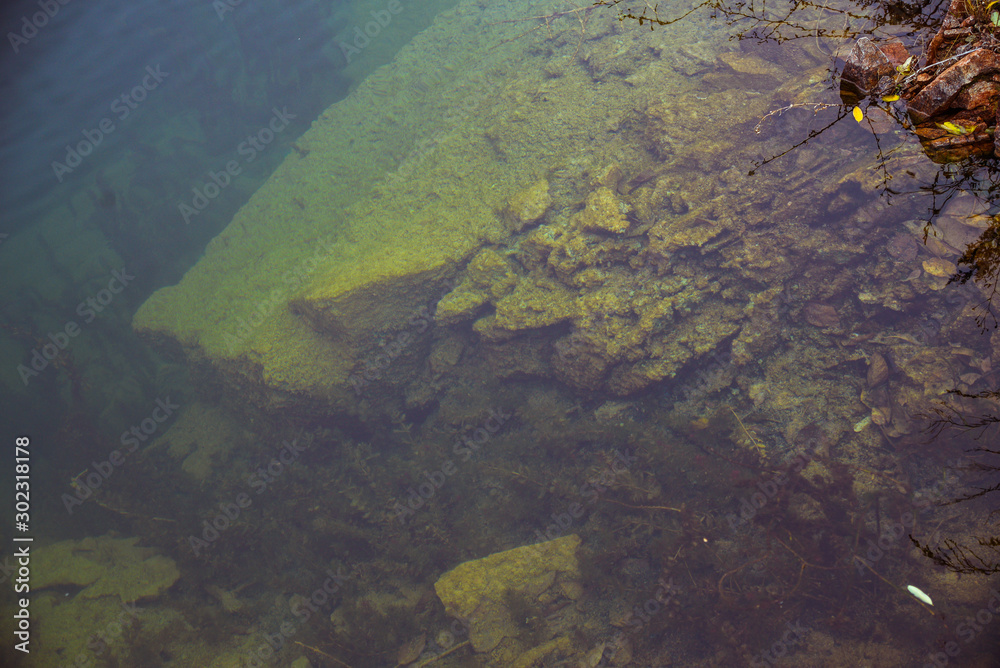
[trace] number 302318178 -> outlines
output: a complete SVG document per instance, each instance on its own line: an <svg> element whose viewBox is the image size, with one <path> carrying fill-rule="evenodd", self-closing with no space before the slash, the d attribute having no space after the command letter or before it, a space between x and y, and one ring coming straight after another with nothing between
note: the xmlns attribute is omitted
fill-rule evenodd
<svg viewBox="0 0 1000 668"><path fill-rule="evenodd" d="M30 442L29 437L23 436L15 438L15 491L15 507L16 513L15 522L27 522L29 517L29 502L30 482L29 478L30 468L30 453L28 449Z"/></svg>

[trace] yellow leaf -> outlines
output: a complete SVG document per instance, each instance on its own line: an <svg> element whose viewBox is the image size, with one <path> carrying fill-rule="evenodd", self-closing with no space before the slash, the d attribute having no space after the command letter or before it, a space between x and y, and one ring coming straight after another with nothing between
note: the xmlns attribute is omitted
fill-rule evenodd
<svg viewBox="0 0 1000 668"><path fill-rule="evenodd" d="M852 113L855 120L860 124L864 118L864 114L860 108L861 107L855 106Z"/></svg>
<svg viewBox="0 0 1000 668"><path fill-rule="evenodd" d="M966 135L972 133L975 129L976 125L965 126L961 126L951 122L938 123L938 127L953 135Z"/></svg>
<svg viewBox="0 0 1000 668"><path fill-rule="evenodd" d="M882 98L882 101L887 102L892 102L897 101L901 98L900 97L899 95L890 95Z"/></svg>

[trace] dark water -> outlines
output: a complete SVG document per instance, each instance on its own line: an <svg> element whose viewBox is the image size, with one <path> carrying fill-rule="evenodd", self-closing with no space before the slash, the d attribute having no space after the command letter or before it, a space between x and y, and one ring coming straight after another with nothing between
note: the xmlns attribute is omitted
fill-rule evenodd
<svg viewBox="0 0 1000 668"><path fill-rule="evenodd" d="M998 663L994 500L997 430L1000 348L994 313L997 168L990 157L943 165L930 160L893 101L861 101L862 122L838 96L839 71L856 36L897 36L915 54L934 32L944 7L706 5L670 23L693 6L635 8L543 3L215 2L97 7L75 0L4 8L0 362L5 489L3 666L990 666Z"/></svg>

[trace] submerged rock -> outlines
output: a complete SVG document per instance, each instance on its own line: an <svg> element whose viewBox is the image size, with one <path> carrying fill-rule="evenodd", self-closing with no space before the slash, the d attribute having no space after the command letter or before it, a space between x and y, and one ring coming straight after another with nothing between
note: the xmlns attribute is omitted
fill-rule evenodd
<svg viewBox="0 0 1000 668"><path fill-rule="evenodd" d="M158 597L181 577L176 563L153 548L136 546L139 537L122 538L102 537L63 541L39 548L33 558L34 569L31 583L36 591L53 587L74 586L84 587L78 597L85 599L115 596L125 603Z"/></svg>
<svg viewBox="0 0 1000 668"><path fill-rule="evenodd" d="M835 328L840 326L840 319L836 309L829 305L818 303L810 303L805 306L803 313L807 322L812 325L821 328Z"/></svg>
<svg viewBox="0 0 1000 668"><path fill-rule="evenodd" d="M889 371L886 361L882 356L876 353L872 355L869 361L867 376L867 384L869 388L873 388L883 383L888 379Z"/></svg>
<svg viewBox="0 0 1000 668"><path fill-rule="evenodd" d="M624 215L631 207L619 201L613 191L606 187L600 187L587 197L584 211L577 215L576 220L583 229L590 231L617 233L623 233L629 228L629 222Z"/></svg>
<svg viewBox="0 0 1000 668"><path fill-rule="evenodd" d="M512 616L510 605L512 598L519 598L529 605L538 605L543 599L549 603L560 598L576 599L580 594L579 584L580 572L576 553L581 541L577 535L570 535L553 540L501 552L476 560L463 563L441 576L435 584L435 589L449 615L455 616L468 627L473 647L479 652L487 652L496 647L504 637L512 637L520 634L520 624Z"/></svg>
<svg viewBox="0 0 1000 668"><path fill-rule="evenodd" d="M519 192L509 200L507 212L511 226L514 231L519 231L528 225L537 222L545 213L552 203L548 182L543 178L537 181L531 186Z"/></svg>
<svg viewBox="0 0 1000 668"><path fill-rule="evenodd" d="M919 248L917 243L911 234L899 233L892 237L886 247L889 254L898 261L907 262L914 260L917 256Z"/></svg>
<svg viewBox="0 0 1000 668"><path fill-rule="evenodd" d="M922 262L923 268L929 275L942 278L948 278L955 274L957 270L957 266L953 263L940 258L932 258Z"/></svg>

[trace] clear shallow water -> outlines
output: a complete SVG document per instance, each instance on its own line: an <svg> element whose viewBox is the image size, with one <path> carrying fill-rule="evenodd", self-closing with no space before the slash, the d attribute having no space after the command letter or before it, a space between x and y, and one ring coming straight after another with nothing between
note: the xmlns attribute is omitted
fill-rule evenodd
<svg viewBox="0 0 1000 668"><path fill-rule="evenodd" d="M829 83L840 39L731 43L732 28L702 12L650 34L606 9L461 6L403 45L431 15L392 22L401 38L339 48L376 8L341 6L295 12L239 7L222 22L204 7L97 17L68 13L63 16L103 37L92 43L65 38L4 79L12 94L10 152L12 226L3 242L5 439L32 438L33 654L24 665L303 665L629 665L922 665L948 649L961 665L990 665L993 652L988 581L949 574L911 545L988 536L988 504L936 505L988 480L962 432L932 430L945 391L986 392L997 385L982 292L945 283L961 248L990 226L992 176L988 164L965 174L933 165L901 128L877 116L879 139L836 105ZM161 56L168 75L50 195L52 155L112 113L115 96L137 85ZM446 572L468 561L479 612L457 601ZM183 208L211 183L220 194L186 223ZM907 584L930 592L936 607L920 609ZM805 27L843 26L841 17L809 16ZM504 557L517 564L514 585L495 562ZM969 401L964 410L989 414L991 403ZM395 64L366 76L398 51Z"/></svg>

